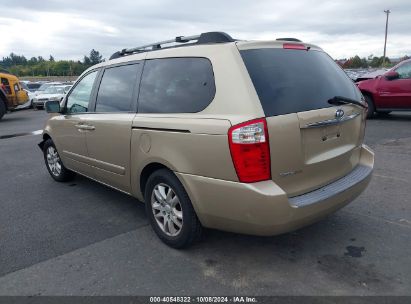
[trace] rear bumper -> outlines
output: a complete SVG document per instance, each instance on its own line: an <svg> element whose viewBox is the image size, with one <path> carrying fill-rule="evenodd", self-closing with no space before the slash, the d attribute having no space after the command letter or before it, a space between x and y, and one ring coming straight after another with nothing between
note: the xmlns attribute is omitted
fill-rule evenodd
<svg viewBox="0 0 411 304"><path fill-rule="evenodd" d="M180 173L176 173L186 188L193 203L194 208L201 222L205 227L234 232L257 235L275 235L294 230L312 223L341 208L356 198L367 186L371 178L374 164L374 153L364 145L361 150L360 162L354 170L344 177L332 183L314 191L298 196L289 198L285 192L272 181L267 181L249 184L227 181Z"/></svg>

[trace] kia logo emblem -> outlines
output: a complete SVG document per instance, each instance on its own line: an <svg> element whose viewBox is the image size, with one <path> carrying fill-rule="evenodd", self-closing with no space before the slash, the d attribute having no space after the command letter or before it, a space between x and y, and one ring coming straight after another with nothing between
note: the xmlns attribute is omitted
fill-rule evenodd
<svg viewBox="0 0 411 304"><path fill-rule="evenodd" d="M337 119L341 119L344 115L344 111L341 109L337 109L335 115L335 116Z"/></svg>

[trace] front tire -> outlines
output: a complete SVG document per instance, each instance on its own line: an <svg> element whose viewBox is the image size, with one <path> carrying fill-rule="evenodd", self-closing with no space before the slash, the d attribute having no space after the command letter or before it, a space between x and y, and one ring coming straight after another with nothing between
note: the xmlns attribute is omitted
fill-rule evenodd
<svg viewBox="0 0 411 304"><path fill-rule="evenodd" d="M7 111L6 106L3 100L0 97L0 119L2 119L2 118L6 112Z"/></svg>
<svg viewBox="0 0 411 304"><path fill-rule="evenodd" d="M73 179L75 175L75 173L69 170L64 166L62 162L55 146L52 140L48 138L45 142L43 146L43 153L46 166L49 173L53 179L59 182L64 182L69 181Z"/></svg>
<svg viewBox="0 0 411 304"><path fill-rule="evenodd" d="M367 114L367 118L371 118L373 117L375 112L375 108L374 103L371 97L367 95L364 95L365 100L367 103L368 107Z"/></svg>
<svg viewBox="0 0 411 304"><path fill-rule="evenodd" d="M160 169L151 174L147 182L145 189L145 194L146 212L153 230L162 241L169 246L175 248L182 248L190 246L195 242L200 239L202 232L202 227L192 206L191 201L183 186L176 176L170 171L166 169Z"/></svg>

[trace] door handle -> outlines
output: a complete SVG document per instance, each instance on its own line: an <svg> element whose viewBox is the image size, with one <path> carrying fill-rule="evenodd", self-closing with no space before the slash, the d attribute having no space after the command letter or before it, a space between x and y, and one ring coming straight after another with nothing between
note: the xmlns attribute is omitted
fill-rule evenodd
<svg viewBox="0 0 411 304"><path fill-rule="evenodd" d="M90 131L95 130L95 126L84 124L76 124L75 126L79 131L82 130L86 130Z"/></svg>

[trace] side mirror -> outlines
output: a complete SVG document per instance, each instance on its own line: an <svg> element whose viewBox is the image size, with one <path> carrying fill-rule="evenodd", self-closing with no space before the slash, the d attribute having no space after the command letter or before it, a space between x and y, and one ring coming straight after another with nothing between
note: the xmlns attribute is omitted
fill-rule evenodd
<svg viewBox="0 0 411 304"><path fill-rule="evenodd" d="M47 101L45 105L45 110L46 108L47 113L59 113L60 111L60 101L56 100L51 100L53 101Z"/></svg>
<svg viewBox="0 0 411 304"><path fill-rule="evenodd" d="M394 80L399 78L399 74L397 72L393 71L388 71L388 72L384 74L384 77L388 80Z"/></svg>

